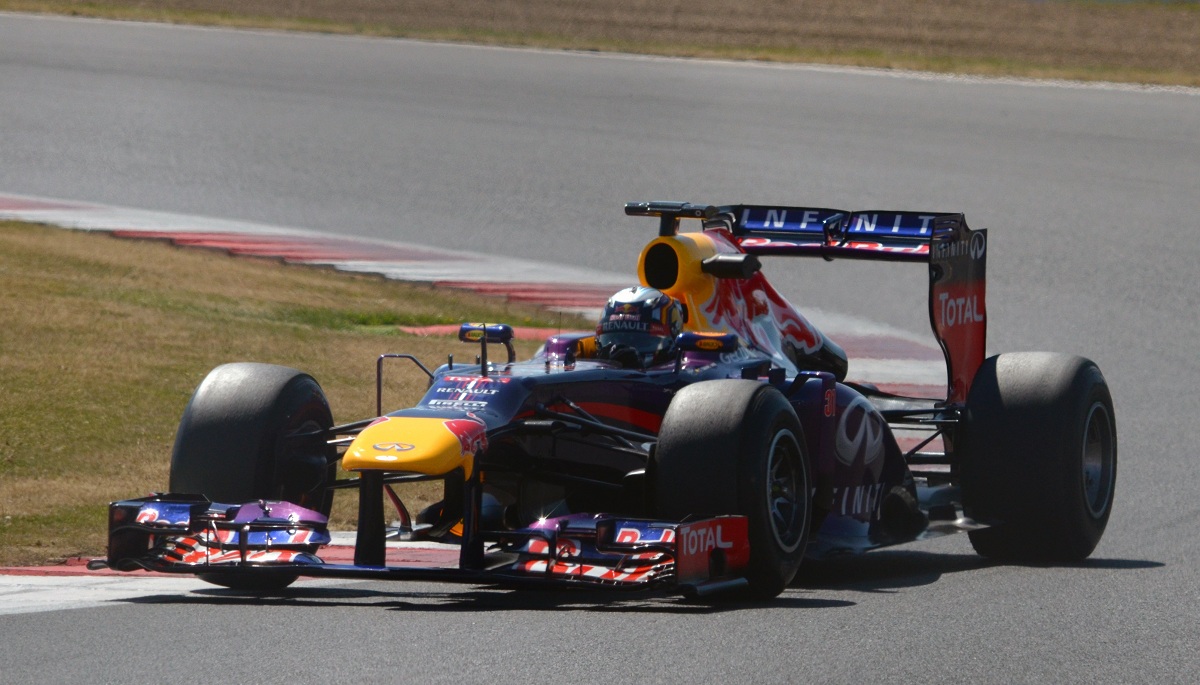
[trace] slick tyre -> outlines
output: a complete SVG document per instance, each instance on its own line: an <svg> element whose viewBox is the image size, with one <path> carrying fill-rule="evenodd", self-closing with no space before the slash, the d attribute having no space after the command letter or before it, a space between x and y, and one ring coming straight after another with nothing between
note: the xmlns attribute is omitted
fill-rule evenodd
<svg viewBox="0 0 1200 685"><path fill-rule="evenodd" d="M651 466L651 497L655 516L671 520L738 513L748 518L751 555L747 577L749 581L748 596L765 600L780 595L797 572L806 550L811 516L810 468L801 424L787 400L775 389L755 381L730 379L704 382L685 387L676 394L664 417Z"/></svg>
<svg viewBox="0 0 1200 685"><path fill-rule="evenodd" d="M969 393L962 465L962 493L966 515L993 527L970 532L971 544L980 555L1003 561L1034 562L1077 562L1089 556L1101 539L1112 509L1117 469L1117 437L1114 408L1106 381L1095 363L1081 357L1050 353L1011 353L989 358L980 368Z"/></svg>
<svg viewBox="0 0 1200 685"><path fill-rule="evenodd" d="M333 493L325 487L334 477L336 450L328 444L323 434L332 424L332 413L320 387L311 376L290 368L258 363L234 363L216 367L198 386L186 408L178 429L172 456L169 487L172 493L201 494L216 502L241 503L260 499L289 501L328 515ZM296 578L290 574L246 576L223 573L200 575L204 580L228 587L253 591L267 591L285 587Z"/></svg>

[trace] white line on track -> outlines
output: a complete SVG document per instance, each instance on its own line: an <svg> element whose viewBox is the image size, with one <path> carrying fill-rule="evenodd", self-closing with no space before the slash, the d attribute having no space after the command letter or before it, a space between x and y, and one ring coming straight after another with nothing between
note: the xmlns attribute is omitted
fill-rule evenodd
<svg viewBox="0 0 1200 685"><path fill-rule="evenodd" d="M529 282L591 284L610 286L615 289L627 284L629 277L618 273L538 262L459 250L449 250L408 243L341 236L299 228L70 201L11 194L0 194L0 218L41 223L79 230L108 232L198 234L206 233L304 239L314 241L331 240L365 249L381 247L397 252L412 252L412 259L382 260L350 260L314 258L296 261L329 266L348 271L379 273L394 279L429 282L443 280L487 282Z"/></svg>
<svg viewBox="0 0 1200 685"><path fill-rule="evenodd" d="M176 595L211 586L196 578L188 577L146 577L88 576L0 576L0 615L30 613L101 606L107 603L158 594Z"/></svg>

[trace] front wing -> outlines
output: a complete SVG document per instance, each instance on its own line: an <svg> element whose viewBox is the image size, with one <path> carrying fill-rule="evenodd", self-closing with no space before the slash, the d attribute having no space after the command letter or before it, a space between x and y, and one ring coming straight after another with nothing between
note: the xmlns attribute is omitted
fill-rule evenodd
<svg viewBox="0 0 1200 685"><path fill-rule="evenodd" d="M745 586L744 574L751 560L746 517L725 516L680 522L661 521L596 514L578 514L541 520L523 529L482 532L487 552L482 567L370 566L325 563L320 550L331 543L325 515L285 502L259 502L235 505L213 503L202 497L168 494L115 502L110 505L108 558L92 562L92 568L202 574L212 580L224 575L242 584L256 574L262 577L288 575L370 579L421 580L510 585L547 585L625 589L668 588L697 596Z"/></svg>

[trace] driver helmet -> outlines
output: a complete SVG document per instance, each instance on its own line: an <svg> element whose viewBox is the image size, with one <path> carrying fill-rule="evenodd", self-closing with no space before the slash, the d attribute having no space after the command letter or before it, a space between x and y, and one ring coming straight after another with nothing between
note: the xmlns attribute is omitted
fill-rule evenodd
<svg viewBox="0 0 1200 685"><path fill-rule="evenodd" d="M670 356L676 336L682 331L683 323L682 307L675 299L656 289L642 286L635 286L616 292L608 301L596 329L596 343L600 353L612 359L628 363L630 355L636 354L638 364L644 366L663 362Z"/></svg>

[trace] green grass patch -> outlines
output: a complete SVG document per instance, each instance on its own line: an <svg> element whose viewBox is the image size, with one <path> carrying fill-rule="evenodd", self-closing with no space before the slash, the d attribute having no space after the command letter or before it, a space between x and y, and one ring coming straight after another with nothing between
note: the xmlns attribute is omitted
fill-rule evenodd
<svg viewBox="0 0 1200 685"><path fill-rule="evenodd" d="M95 556L97 550L103 550L106 544L105 522L107 518L107 506L103 503L93 503L85 505L61 507L49 513L26 515L0 515L0 549L5 550L5 557L20 560L53 562L76 556ZM65 533L70 533L71 537L66 537Z"/></svg>
<svg viewBox="0 0 1200 685"><path fill-rule="evenodd" d="M402 334L397 327L406 326L410 327L460 323L464 321L451 312L410 313L390 311L356 311L343 309L297 307L278 310L274 315L277 321L290 323L328 330L356 330L381 334Z"/></svg>

